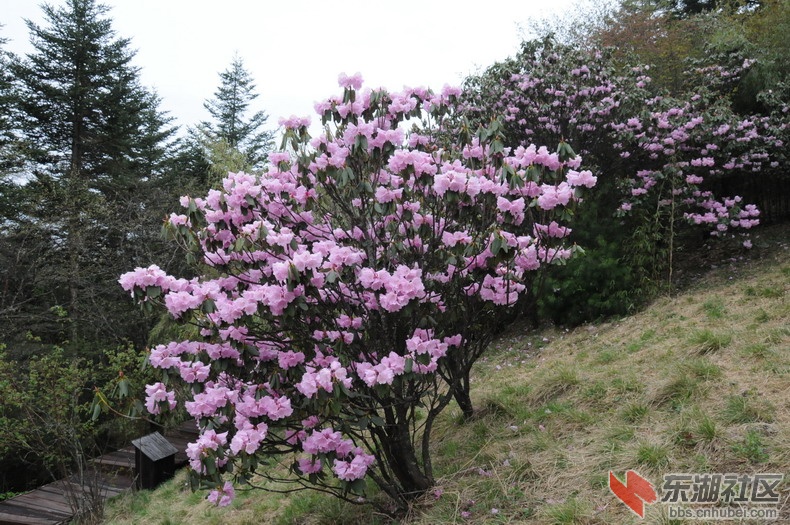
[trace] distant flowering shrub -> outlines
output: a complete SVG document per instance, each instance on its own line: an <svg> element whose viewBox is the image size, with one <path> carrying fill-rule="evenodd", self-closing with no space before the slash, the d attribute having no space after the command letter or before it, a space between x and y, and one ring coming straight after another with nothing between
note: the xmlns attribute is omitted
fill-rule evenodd
<svg viewBox="0 0 790 525"><path fill-rule="evenodd" d="M632 117L625 123L612 124L617 140L615 146L632 164L639 163L640 169L633 168L635 176L624 182L630 193L619 209L626 213L636 206L650 209L675 207L682 211L682 217L690 224L707 226L713 236L732 229L748 230L759 223L759 211L755 205L744 203L741 196L719 197L710 189L704 189L706 179L715 180L728 172L739 171L759 172L764 166L768 167L769 152L776 147L777 138L769 134L757 133L753 120L744 120L700 97L693 101L684 102L664 97L646 99L644 112L638 117Z"/></svg>
<svg viewBox="0 0 790 525"><path fill-rule="evenodd" d="M716 237L746 236L762 217L756 202L768 204L782 200L769 198L767 189L786 176L789 104L779 94L761 93L761 101L772 111L765 115L742 115L734 110L731 96L754 61L740 57L708 56L707 61L689 65L687 86L670 95L652 86L649 65L624 64L612 59L607 49L586 50L556 43L549 39L523 43L520 53L466 80L462 108L472 126L501 114L508 147L565 140L571 143L601 180L586 209L595 216L582 215L578 223L570 223L582 240L599 248L597 261L581 262L551 273L576 292L564 294L560 290L547 298L549 315L596 315L627 311L633 306L635 282L647 290L665 279L671 283L679 235L685 242L698 237L686 234L698 228ZM590 280L590 273L614 275L613 267L620 271L621 279ZM741 246L748 249L753 244L742 239ZM601 294L605 283L613 287ZM621 300L612 302L619 292ZM592 270L601 263L601 271Z"/></svg>
<svg viewBox="0 0 790 525"><path fill-rule="evenodd" d="M219 190L212 190L203 198L183 198L184 214L170 216L171 229L201 257L207 272L191 281L170 276L153 266L123 274L119 283L143 306L163 305L173 318L199 325L202 339L159 345L151 351L150 364L163 370L163 381L148 388L150 412L172 408L172 393L164 389L177 379L190 386L191 396L184 407L198 422L201 437L187 448L195 480L213 489L209 498L223 506L234 496L229 480L244 484L254 476L325 490L354 501L365 494L365 479L373 480L400 509L433 486L429 444L433 421L454 397L469 416L469 371L499 328L500 315L529 290L530 275L547 265L566 261L578 249L565 243L571 230L561 224L584 192L597 182L565 142L554 152L529 144L507 149L500 119L469 133L457 133L459 89L408 89L400 93L363 89L361 77L340 75L342 94L315 105L324 128L314 139L308 134L309 120L294 117L281 121L285 129L281 151L271 154L265 174L230 173ZM288 472L272 467L270 461L287 462Z"/></svg>
<svg viewBox="0 0 790 525"><path fill-rule="evenodd" d="M651 89L650 66L616 67L603 50L586 51L548 41L524 42L521 53L514 58L491 67L483 74L467 80L464 109L473 118L485 120L490 112L503 113L510 146L537 141L570 141L588 162L600 167L604 176L618 179L622 191L620 213L674 206L689 225L706 225L714 236L729 230L748 229L759 223L759 211L739 196L717 196L712 188L717 180L730 174L771 171L786 163L782 135L786 130L786 120L754 115L742 116L735 113L722 93L733 86L755 61L743 59L731 65L700 65L689 70L694 93L685 99L654 93Z"/></svg>

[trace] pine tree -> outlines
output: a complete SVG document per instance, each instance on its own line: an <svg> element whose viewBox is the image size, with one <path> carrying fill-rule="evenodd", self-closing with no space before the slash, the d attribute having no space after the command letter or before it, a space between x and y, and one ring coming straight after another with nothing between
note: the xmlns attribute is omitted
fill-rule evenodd
<svg viewBox="0 0 790 525"><path fill-rule="evenodd" d="M263 129L269 117L264 111L257 111L248 118L247 115L250 105L258 96L252 76L245 68L242 59L236 55L228 69L219 74L221 83L213 98L205 102L204 106L214 120L201 122L197 127L195 135L209 156L212 151L220 151L235 150L242 154L242 158L250 168L260 168L273 144L273 132Z"/></svg>
<svg viewBox="0 0 790 525"><path fill-rule="evenodd" d="M18 93L13 77L10 72L11 56L3 47L8 41L0 36L0 341L4 341L6 332L3 327L15 325L22 306L26 300L25 293L27 281L33 267L30 258L22 255L30 252L33 247L25 235L21 235L18 229L19 219L25 208L25 188L14 181L22 162L21 152L22 148L18 126L19 119L16 111L18 99Z"/></svg>
<svg viewBox="0 0 790 525"><path fill-rule="evenodd" d="M158 111L158 98L141 86L128 39L117 37L107 16L109 8L92 0L66 0L64 7L42 6L48 25L44 27L26 20L34 51L10 66L21 87L19 107L23 118L25 135L31 147L27 187L36 194L36 208L29 210L30 226L49 238L48 268L37 277L36 289L43 294L38 306L62 307L68 328L65 337L74 342L127 335L136 315L118 309L127 305L115 282L122 261L124 269L149 239L140 233L142 223L150 223L150 207L146 200L162 171L165 142L174 131L167 126L169 119Z"/></svg>
<svg viewBox="0 0 790 525"><path fill-rule="evenodd" d="M8 40L0 36L0 185L4 182L5 178L18 168L21 163L20 151L21 147L17 124L19 120L15 110L17 106L16 101L19 95L10 70L10 65L13 58L4 48ZM0 30L4 26L0 25Z"/></svg>

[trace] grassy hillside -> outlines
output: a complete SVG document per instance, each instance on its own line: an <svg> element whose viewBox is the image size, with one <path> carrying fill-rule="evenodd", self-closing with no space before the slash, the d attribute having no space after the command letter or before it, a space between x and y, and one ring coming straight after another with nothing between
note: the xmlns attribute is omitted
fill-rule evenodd
<svg viewBox="0 0 790 525"><path fill-rule="evenodd" d="M634 469L660 487L662 474L673 472L725 473L790 472L790 257L790 239L780 236L761 259L731 259L700 277L685 276L692 284L680 294L659 299L641 313L620 320L568 330L556 327L531 334L516 326L500 338L477 369L473 381L473 394L481 415L473 421L460 424L460 411L449 408L435 432L435 462L438 479L437 490L418 503L409 524L472 523L616 524L641 522L609 492L606 480L610 469L622 479L625 470ZM215 509L184 487L184 473L157 491L121 497L109 505L106 524L243 524L272 523L327 524L387 522L368 508L342 504L320 494L300 493L287 496L256 491L241 495L228 509ZM671 523L662 504L649 505L644 523ZM782 486L782 517L790 521L789 480Z"/></svg>

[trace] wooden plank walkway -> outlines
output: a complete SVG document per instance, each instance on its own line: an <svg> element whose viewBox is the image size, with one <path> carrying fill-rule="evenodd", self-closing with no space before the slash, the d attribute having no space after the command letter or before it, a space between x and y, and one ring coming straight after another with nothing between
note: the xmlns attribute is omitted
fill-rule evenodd
<svg viewBox="0 0 790 525"><path fill-rule="evenodd" d="M50 483L30 492L0 502L0 525L59 525L67 523L73 518L74 512L71 502L77 497L95 492L104 500L109 499L133 488L135 479L135 449L131 446L94 459L89 463L96 468L95 473L97 477L82 486L73 478ZM176 467L183 467L187 462L185 451L187 443L195 440L198 431L192 420L171 431L164 436L179 450L175 457Z"/></svg>

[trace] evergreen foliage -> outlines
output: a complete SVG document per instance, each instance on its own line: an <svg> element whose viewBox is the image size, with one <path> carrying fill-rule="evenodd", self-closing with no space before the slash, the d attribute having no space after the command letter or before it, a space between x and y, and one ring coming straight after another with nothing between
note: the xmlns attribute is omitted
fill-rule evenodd
<svg viewBox="0 0 790 525"><path fill-rule="evenodd" d="M238 166L237 170L245 168L257 169L261 167L273 145L273 132L264 128L269 116L263 111L258 111L249 116L250 105L258 96L253 78L245 68L242 59L236 55L229 68L219 74L221 83L214 94L214 98L206 101L204 105L213 120L201 122L194 131L195 138L205 147L207 157L212 164L223 164L227 157L235 151L239 153L246 166Z"/></svg>
<svg viewBox="0 0 790 525"><path fill-rule="evenodd" d="M115 265L122 260L150 258L152 189L161 182L165 164L165 143L173 132L167 125L169 119L158 110L158 97L140 85L138 68L133 66L129 40L115 36L107 7L90 0L70 0L62 7L42 6L48 25L40 26L27 20L34 52L23 58L12 60L9 69L20 87L16 106L28 148L22 186L14 189L24 195L25 210L3 235L4 253L20 262L22 268L35 269L29 257L46 262L30 277L24 290L25 314L46 318L51 328L41 335L49 342L112 339L116 340L144 330L139 318L126 308L112 282L120 269ZM56 307L63 307L68 315L57 324L47 312ZM30 239L37 248L32 252L13 246L14 239L30 247ZM67 325L65 334L51 327Z"/></svg>
<svg viewBox="0 0 790 525"><path fill-rule="evenodd" d="M12 111L16 94L15 86L9 68L11 56L3 49L8 40L0 36L0 108L4 108L0 112L0 185L20 158L13 149L18 142L13 132L16 120Z"/></svg>

